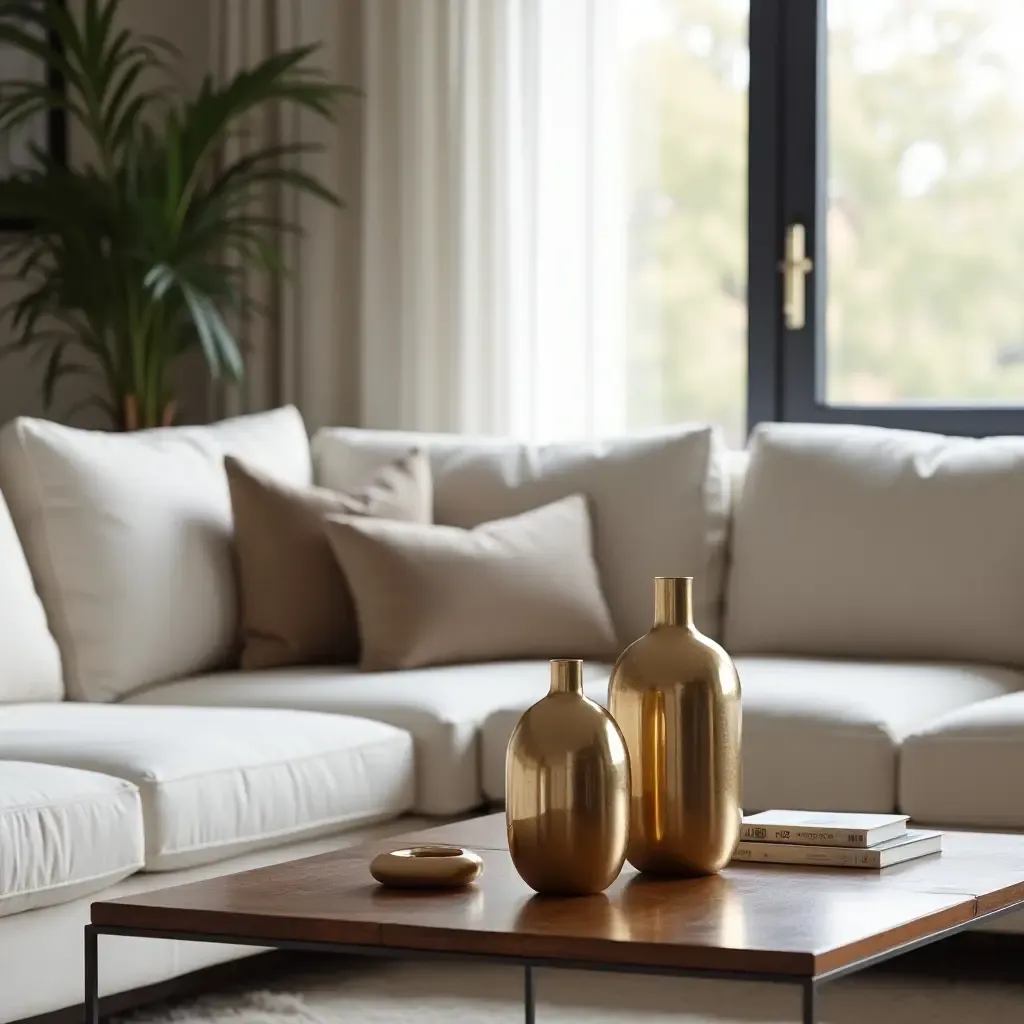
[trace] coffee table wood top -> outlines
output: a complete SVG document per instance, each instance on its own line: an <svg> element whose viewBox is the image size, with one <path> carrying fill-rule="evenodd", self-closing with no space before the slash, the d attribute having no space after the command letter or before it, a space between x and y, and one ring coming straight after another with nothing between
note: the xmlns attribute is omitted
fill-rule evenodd
<svg viewBox="0 0 1024 1024"><path fill-rule="evenodd" d="M1024 835L947 833L943 853L880 871L742 863L714 877L668 881L643 879L628 867L605 895L563 899L536 897L517 875L507 851L503 815L492 815L281 864L94 904L91 921L101 927L215 936L265 943L299 941L607 965L815 977L1024 901ZM429 842L468 846L482 855L486 869L476 885L453 893L407 892L383 889L369 877L368 862L376 852Z"/></svg>

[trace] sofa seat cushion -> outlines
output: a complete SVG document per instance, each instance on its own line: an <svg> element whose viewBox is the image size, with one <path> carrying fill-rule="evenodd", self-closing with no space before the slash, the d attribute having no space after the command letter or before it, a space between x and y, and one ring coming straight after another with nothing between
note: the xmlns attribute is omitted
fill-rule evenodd
<svg viewBox="0 0 1024 1024"><path fill-rule="evenodd" d="M313 437L312 454L318 484L343 491L416 445L430 455L434 487L434 518L438 524L467 528L513 516L577 493L587 496L593 525L594 555L621 647L634 640L651 627L654 575L690 575L695 577L694 614L699 627L711 635L719 636L729 502L729 479L722 458L724 445L716 429L691 425L666 431L607 441L530 445L504 439L324 427Z"/></svg>
<svg viewBox="0 0 1024 1024"><path fill-rule="evenodd" d="M381 723L346 717L266 710L57 704L15 705L0 714L0 758L67 765L122 778L140 789L145 830L145 870L167 870L213 862L253 849L334 830L357 822L397 815L410 807L412 792L412 744L408 734Z"/></svg>
<svg viewBox="0 0 1024 1024"><path fill-rule="evenodd" d="M532 661L459 665L393 672L361 673L353 667L314 667L223 673L162 685L131 697L132 703L187 705L231 705L290 708L354 715L383 722L407 731L414 737L416 754L416 810L424 814L446 815L462 813L483 803L480 779L479 733L482 724L496 709L528 705L548 692L549 662Z"/></svg>
<svg viewBox="0 0 1024 1024"><path fill-rule="evenodd" d="M950 710L1024 688L1024 673L991 666L840 661L809 659L740 657L736 659L743 695L743 807L747 811L786 807L814 810L890 812L896 809L897 775L900 742L906 734ZM522 705L493 714L485 724L482 739L484 788L489 799L504 799L504 751ZM607 693L595 686L588 694L603 702Z"/></svg>
<svg viewBox="0 0 1024 1024"><path fill-rule="evenodd" d="M120 778L60 766L0 760L0 916L71 901L103 889L140 869L143 863L143 820L138 787Z"/></svg>
<svg viewBox="0 0 1024 1024"><path fill-rule="evenodd" d="M899 799L901 810L919 821L964 828L1023 829L1024 821L1024 691L1000 696L948 712L912 732L904 741L900 764Z"/></svg>
<svg viewBox="0 0 1024 1024"><path fill-rule="evenodd" d="M68 693L76 700L110 701L145 685L223 666L238 658L239 596L235 572L231 507L223 457L231 453L264 474L297 487L311 483L311 459L303 420L293 407L208 425L117 433L81 430L42 420L19 418L0 430L0 481L61 654Z"/></svg>
<svg viewBox="0 0 1024 1024"><path fill-rule="evenodd" d="M779 807L892 813L897 807L897 778L900 744L910 731L946 712L985 699L1024 688L1024 672L993 666L951 664L742 657L736 659L743 690L744 808L753 811Z"/></svg>

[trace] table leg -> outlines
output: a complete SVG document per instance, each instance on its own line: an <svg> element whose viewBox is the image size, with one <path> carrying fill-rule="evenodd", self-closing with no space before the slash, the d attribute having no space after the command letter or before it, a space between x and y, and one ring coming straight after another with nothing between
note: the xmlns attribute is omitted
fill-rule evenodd
<svg viewBox="0 0 1024 1024"><path fill-rule="evenodd" d="M535 1009L534 988L532 970L531 966L525 966L524 989L525 1024L535 1024Z"/></svg>
<svg viewBox="0 0 1024 1024"><path fill-rule="evenodd" d="M84 967L84 1024L99 1024L98 957L98 938L94 925L85 925Z"/></svg>
<svg viewBox="0 0 1024 1024"><path fill-rule="evenodd" d="M803 1024L817 1024L817 987L813 980L804 981L803 990Z"/></svg>

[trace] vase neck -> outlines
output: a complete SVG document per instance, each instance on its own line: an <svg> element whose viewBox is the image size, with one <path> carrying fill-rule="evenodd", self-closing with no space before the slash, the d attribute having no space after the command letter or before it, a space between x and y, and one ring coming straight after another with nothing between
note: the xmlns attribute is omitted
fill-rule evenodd
<svg viewBox="0 0 1024 1024"><path fill-rule="evenodd" d="M655 577L655 626L671 625L693 628L692 595L693 577Z"/></svg>
<svg viewBox="0 0 1024 1024"><path fill-rule="evenodd" d="M550 693L571 693L583 696L582 661L574 659L558 659L550 661Z"/></svg>

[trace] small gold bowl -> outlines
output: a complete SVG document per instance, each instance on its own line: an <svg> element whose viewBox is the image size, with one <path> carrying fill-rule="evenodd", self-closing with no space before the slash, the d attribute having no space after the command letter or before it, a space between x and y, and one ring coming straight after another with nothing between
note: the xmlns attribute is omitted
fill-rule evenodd
<svg viewBox="0 0 1024 1024"><path fill-rule="evenodd" d="M403 849L379 854L373 858L370 864L370 872L375 880L385 886L402 888L440 889L465 887L475 881L483 872L483 862L477 854L464 848L450 846L431 845Z"/></svg>

